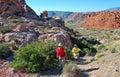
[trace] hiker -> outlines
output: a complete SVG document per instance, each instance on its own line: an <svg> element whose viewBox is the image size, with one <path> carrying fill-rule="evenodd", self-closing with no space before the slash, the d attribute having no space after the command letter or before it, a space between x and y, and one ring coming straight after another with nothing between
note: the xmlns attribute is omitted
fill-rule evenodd
<svg viewBox="0 0 120 77"><path fill-rule="evenodd" d="M73 56L77 64L78 62L79 56L79 52L81 52L81 49L79 48L78 47L75 43L74 46L72 50Z"/></svg>
<svg viewBox="0 0 120 77"><path fill-rule="evenodd" d="M63 66L65 62L66 58L67 60L67 55L66 51L61 43L60 44L59 42L58 47L56 50L56 55L59 60L60 66Z"/></svg>

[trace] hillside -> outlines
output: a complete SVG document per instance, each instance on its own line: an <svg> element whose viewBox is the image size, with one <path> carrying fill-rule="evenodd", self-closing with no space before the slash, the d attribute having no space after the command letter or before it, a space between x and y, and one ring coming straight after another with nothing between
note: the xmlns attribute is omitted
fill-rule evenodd
<svg viewBox="0 0 120 77"><path fill-rule="evenodd" d="M69 17L65 19L65 22L66 26L70 27L71 28L75 28L73 27L78 28L79 27L80 28L84 26L86 27L84 28L90 29L97 29L101 27L101 31L103 29L114 29L119 28L118 25L119 21L118 23L119 19L119 13L115 13L118 11L119 11L120 8L118 7L114 7L116 8L112 8L97 12L93 12L81 13L74 13L69 16L67 16ZM88 28L89 24L91 26ZM105 27L107 28L102 28Z"/></svg>
<svg viewBox="0 0 120 77"><path fill-rule="evenodd" d="M84 27L88 29L104 30L116 29L120 27L120 20L119 22L120 16L120 11L114 11L110 12L96 12L95 15L88 18L84 21Z"/></svg>

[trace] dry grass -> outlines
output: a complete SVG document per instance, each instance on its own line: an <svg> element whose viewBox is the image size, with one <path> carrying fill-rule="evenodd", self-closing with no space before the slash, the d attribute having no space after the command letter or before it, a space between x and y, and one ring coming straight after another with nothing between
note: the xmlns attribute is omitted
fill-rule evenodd
<svg viewBox="0 0 120 77"><path fill-rule="evenodd" d="M59 76L62 77L79 77L81 72L81 71L77 65L78 64L69 63L65 65L63 69L63 73Z"/></svg>

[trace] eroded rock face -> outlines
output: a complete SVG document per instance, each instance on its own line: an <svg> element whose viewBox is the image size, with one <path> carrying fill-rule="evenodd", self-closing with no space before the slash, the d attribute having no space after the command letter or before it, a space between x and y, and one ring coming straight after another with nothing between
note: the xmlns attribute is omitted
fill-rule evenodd
<svg viewBox="0 0 120 77"><path fill-rule="evenodd" d="M55 35L54 34L54 39L59 42L63 44L63 45L69 47L67 48L72 48L72 43L70 37L67 33L59 33Z"/></svg>
<svg viewBox="0 0 120 77"><path fill-rule="evenodd" d="M44 41L49 40L54 40L55 42L59 42L63 44L63 45L69 47L67 48L72 48L72 42L69 35L66 31L62 29L58 30L54 29L57 27L54 27L49 30L43 33L40 33L41 35L40 34L39 39Z"/></svg>
<svg viewBox="0 0 120 77"><path fill-rule="evenodd" d="M38 17L34 11L25 3L25 0L0 0L0 16L5 17L14 16L12 15L23 16L29 18L39 19L38 18Z"/></svg>
<svg viewBox="0 0 120 77"><path fill-rule="evenodd" d="M110 12L98 12L92 16L88 17L84 22L85 27L89 29L103 30L108 30L115 29L120 27L120 11L114 11Z"/></svg>

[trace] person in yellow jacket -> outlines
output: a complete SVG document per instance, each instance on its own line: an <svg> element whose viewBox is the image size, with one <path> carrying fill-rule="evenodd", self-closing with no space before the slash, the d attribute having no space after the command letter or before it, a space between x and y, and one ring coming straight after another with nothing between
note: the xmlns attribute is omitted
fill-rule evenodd
<svg viewBox="0 0 120 77"><path fill-rule="evenodd" d="M74 46L72 50L73 56L75 59L78 64L79 52L82 50L79 48L78 47L75 43Z"/></svg>

